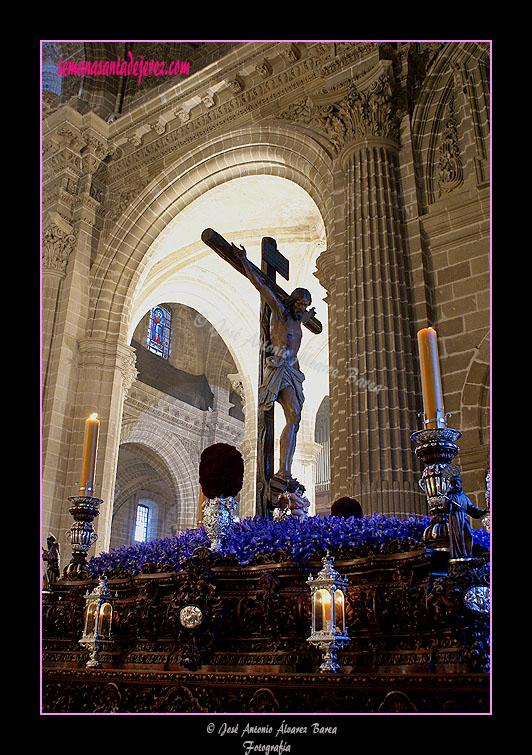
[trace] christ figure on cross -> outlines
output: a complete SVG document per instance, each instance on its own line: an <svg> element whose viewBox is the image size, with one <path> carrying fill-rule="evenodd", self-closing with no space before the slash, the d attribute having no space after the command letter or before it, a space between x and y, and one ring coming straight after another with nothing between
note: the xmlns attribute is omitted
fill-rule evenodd
<svg viewBox="0 0 532 755"><path fill-rule="evenodd" d="M284 410L286 424L280 436L280 462L275 477L288 482L292 479L291 470L304 399L303 390L304 374L301 372L297 356L302 338L302 325L314 317L315 309L308 309L312 302L310 292L303 288L296 288L283 303L264 278L248 260L245 248L233 246L233 251L240 261L247 276L271 310L270 325L270 338L272 354L266 358L262 383L259 389L259 409L269 411L277 400Z"/></svg>

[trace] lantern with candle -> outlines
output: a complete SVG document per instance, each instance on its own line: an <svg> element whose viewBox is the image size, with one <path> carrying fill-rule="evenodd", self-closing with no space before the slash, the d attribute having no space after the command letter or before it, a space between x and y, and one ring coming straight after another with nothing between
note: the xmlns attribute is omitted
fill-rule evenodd
<svg viewBox="0 0 532 755"><path fill-rule="evenodd" d="M85 599L86 603L84 631L79 643L90 651L90 657L86 664L87 668L101 668L100 652L112 642L112 633L113 611L111 592L107 584L107 577L101 576L97 586L91 593L87 592Z"/></svg>
<svg viewBox="0 0 532 755"><path fill-rule="evenodd" d="M314 579L310 574L307 582L311 591L312 615L312 629L311 634L306 640L324 652L323 661L320 667L320 672L338 673L340 667L336 659L338 649L351 641L346 631L345 612L345 603L347 582L333 567L334 560L328 550L326 555L322 560L322 569Z"/></svg>

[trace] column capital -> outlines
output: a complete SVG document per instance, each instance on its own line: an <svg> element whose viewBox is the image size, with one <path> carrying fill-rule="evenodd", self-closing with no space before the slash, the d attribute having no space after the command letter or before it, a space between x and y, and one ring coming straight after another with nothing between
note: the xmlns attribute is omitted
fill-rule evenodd
<svg viewBox="0 0 532 755"><path fill-rule="evenodd" d="M62 278L66 275L66 268L70 254L75 244L76 237L70 224L56 212L48 212L45 216L42 231L43 240L42 247L42 269L44 274L50 272Z"/></svg>
<svg viewBox="0 0 532 755"><path fill-rule="evenodd" d="M321 252L316 261L316 270L313 274L327 292L327 296L324 300L328 303L329 297L334 290L336 285L335 266L335 255L334 250L329 249Z"/></svg>
<svg viewBox="0 0 532 755"><path fill-rule="evenodd" d="M83 339L79 342L80 366L87 368L108 369L118 369L122 375L124 391L126 395L138 374L135 366L136 362L136 353L134 348L126 344L117 341L113 342L108 339L91 337Z"/></svg>
<svg viewBox="0 0 532 755"><path fill-rule="evenodd" d="M406 110L405 97L394 77L391 60L379 60L377 64L366 74L356 79L349 79L342 83L291 105L279 114L279 118L298 122L322 132L332 144L336 155L341 154L344 149L370 139L382 139L398 148L400 141L400 122L403 114Z"/></svg>
<svg viewBox="0 0 532 755"><path fill-rule="evenodd" d="M315 463L322 449L322 445L310 439L300 438L297 443L295 455L296 459L308 463Z"/></svg>

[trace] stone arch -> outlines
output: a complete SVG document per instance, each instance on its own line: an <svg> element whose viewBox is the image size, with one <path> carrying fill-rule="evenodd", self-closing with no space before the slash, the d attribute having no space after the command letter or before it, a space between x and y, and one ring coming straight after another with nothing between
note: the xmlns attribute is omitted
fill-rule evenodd
<svg viewBox="0 0 532 755"><path fill-rule="evenodd" d="M149 510L148 525L148 540L164 536L164 527L167 513L173 506L178 497L168 469L163 459L148 446L136 443L123 443L119 451L115 480L114 499L112 509L110 540L110 547L114 548L130 545L134 540L136 517L139 504L147 506Z"/></svg>
<svg viewBox="0 0 532 755"><path fill-rule="evenodd" d="M167 476L175 492L175 496L180 505L178 515L178 525L182 530L194 525L196 514L195 508L196 502L199 498L199 486L197 468L182 440L175 434L165 430L161 424L148 417L138 422L136 426L126 437L121 446L134 445L146 451L151 462L166 472Z"/></svg>
<svg viewBox="0 0 532 755"><path fill-rule="evenodd" d="M484 337L472 359L468 370L466 379L461 393L460 404L460 412L461 422L464 433L470 436L469 444L475 439L477 445L489 445L490 424L489 426L490 408L490 336L489 331Z"/></svg>
<svg viewBox="0 0 532 755"><path fill-rule="evenodd" d="M470 89L469 96L476 100L487 95L487 77L474 82L468 81L467 64L469 60L481 61L485 68L489 69L489 50L481 43L473 42L465 43L450 42L445 44L426 76L411 119L413 146L419 157L418 165L423 167L423 173L418 174L418 181L421 203L425 209L439 198L437 174L438 156L445 120L448 116L451 103L455 104L457 108L456 118L457 132L466 121L471 128L471 107L459 102L465 98L466 89ZM465 152L470 152L473 147L471 137L467 138L457 133L462 161L466 158ZM476 138L482 142L477 114ZM473 170L473 165L465 166L464 184L467 180L467 172Z"/></svg>
<svg viewBox="0 0 532 755"><path fill-rule="evenodd" d="M233 288L233 296L227 286L222 289L206 267L180 266L180 280L167 285L164 280L151 301L145 287L153 262L160 262L164 255L160 250L171 222L195 200L231 180L251 176L271 176L288 180L301 189L312 199L324 225L326 237L331 237L334 216L330 158L320 145L294 128L274 125L253 127L215 139L207 145L191 152L157 175L118 219L91 269L91 314L87 330L91 338L127 346L134 328L140 299L145 310L163 300L178 301L195 309L217 328L228 347L241 377L247 408L246 425L256 427L256 373L259 364L249 364L243 348L237 349L216 326L222 309L228 322L242 323L240 344L255 338L254 318L250 318L249 304L240 301L237 292L241 285L240 279ZM254 479L254 471L250 465L249 479ZM251 448L250 435L244 443Z"/></svg>
<svg viewBox="0 0 532 755"><path fill-rule="evenodd" d="M121 449L126 449L135 453L138 457L142 457L143 463L149 470L153 470L175 495L177 492L169 469L164 459L150 446L145 443L131 442L129 440L121 444ZM147 473L142 469L138 470L138 465L128 465L131 469L123 469L119 479L119 475L117 472L117 484L115 488L115 510L129 494L132 485L137 485L140 477L147 477Z"/></svg>
<svg viewBox="0 0 532 755"><path fill-rule="evenodd" d="M154 242L181 210L208 190L231 179L248 175L274 175L286 178L301 186L315 202L324 222L327 238L332 238L333 212L330 158L317 143L294 128L289 130L279 125L246 129L223 136L188 154L172 166L158 174L129 206L116 223L104 251L100 254L92 268L91 296L93 316L89 326L89 334L94 337L116 337L125 343L129 324L129 311L139 285L152 259Z"/></svg>

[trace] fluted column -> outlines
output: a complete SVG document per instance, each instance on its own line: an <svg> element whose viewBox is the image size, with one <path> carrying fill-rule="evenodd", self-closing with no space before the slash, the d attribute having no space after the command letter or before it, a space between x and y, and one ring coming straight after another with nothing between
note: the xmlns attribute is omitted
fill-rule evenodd
<svg viewBox="0 0 532 755"><path fill-rule="evenodd" d="M345 341L346 375L346 413L350 449L347 480L347 487L371 505L370 509L385 513L405 513L416 510L418 497L421 514L423 501L416 489L413 458L409 436L412 427L417 427L416 412L415 344L410 307L408 256L402 232L400 188L398 182L398 147L392 140L376 137L367 137L352 145L342 157L346 186L346 281L345 304L348 314L348 336Z"/></svg>
<svg viewBox="0 0 532 755"><path fill-rule="evenodd" d="M425 513L425 504L416 482L416 467L409 437L412 428L417 428L417 409L415 363L415 327L411 310L411 291L408 248L403 222L399 164L399 130L402 107L389 62L382 61L364 84L348 87L342 100L333 106L337 133L341 135L335 171L338 202L335 243L322 264L318 260L318 275L327 273L329 281L321 281L327 289L330 315L331 501L345 494L358 497L367 515L374 511L387 514Z"/></svg>

